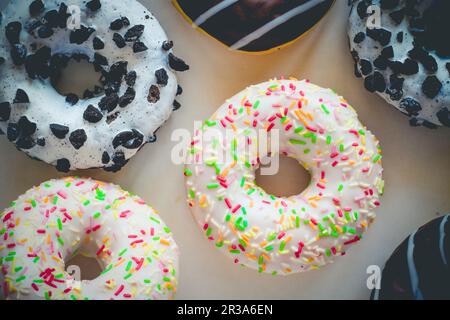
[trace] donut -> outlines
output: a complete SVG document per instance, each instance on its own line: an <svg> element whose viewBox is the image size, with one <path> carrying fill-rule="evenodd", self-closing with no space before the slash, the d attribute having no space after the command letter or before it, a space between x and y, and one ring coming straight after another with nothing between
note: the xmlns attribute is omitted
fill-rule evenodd
<svg viewBox="0 0 450 320"><path fill-rule="evenodd" d="M335 257L344 255L348 247L362 239L363 234L375 218L375 210L380 204L379 199L385 189L382 177L381 152L378 140L360 123L354 110L345 100L329 89L323 89L305 80L301 81L292 78L288 80L272 80L249 87L225 102L195 133L188 153L192 155L192 159L188 158L184 173L186 177L187 201L194 217L209 241L222 251L237 264L255 269L262 273L285 275L319 268L334 261ZM261 159L279 154L296 159L311 175L310 185L301 194L289 197L277 197L267 193L255 183L255 171L260 167ZM264 142L261 137L269 136L273 139L275 132L280 137L276 142L280 150L260 151L258 145Z"/></svg>
<svg viewBox="0 0 450 320"><path fill-rule="evenodd" d="M85 0L72 0L66 4L58 0L36 1L11 0L1 14L0 51L1 62L0 69L0 129L17 148L31 157L55 166L61 172L78 169L99 168L114 172L120 170L143 145L156 139L155 132L180 105L174 98L181 93L174 71L188 70L188 65L172 53L173 42L169 41L155 17L137 1ZM81 98L73 93L62 96L53 85L71 60L84 60L93 65L101 75L101 85L92 90L86 90ZM79 26L73 25L79 16Z"/></svg>
<svg viewBox="0 0 450 320"><path fill-rule="evenodd" d="M334 0L294 0L290 1L280 0L217 0L207 1L173 0L174 5L186 20L195 28L212 37L232 50L250 53L270 53L293 43L314 27L325 15L333 5Z"/></svg>
<svg viewBox="0 0 450 320"><path fill-rule="evenodd" d="M364 86L370 92L375 92L392 105L408 116L411 126L422 126L433 129L441 126L450 127L450 45L445 36L445 30L450 30L450 2L445 0L422 0L418 1L400 0L352 0L348 32L352 55L355 61L355 72L357 76L364 79ZM380 12L379 25L374 24Z"/></svg>
<svg viewBox="0 0 450 320"><path fill-rule="evenodd" d="M446 215L433 220L421 227L405 239L395 250L387 262L382 273L381 284L380 289L373 289L371 298L375 300L450 300L450 215Z"/></svg>
<svg viewBox="0 0 450 320"><path fill-rule="evenodd" d="M173 299L176 290L178 273L178 248L169 229L154 210L140 198L115 185L85 178L66 177L62 179L48 181L31 189L21 196L0 214L0 297L8 299L49 300L96 300L119 299ZM65 272L65 262L77 253L96 258L103 268L102 273L92 281L79 280Z"/></svg>

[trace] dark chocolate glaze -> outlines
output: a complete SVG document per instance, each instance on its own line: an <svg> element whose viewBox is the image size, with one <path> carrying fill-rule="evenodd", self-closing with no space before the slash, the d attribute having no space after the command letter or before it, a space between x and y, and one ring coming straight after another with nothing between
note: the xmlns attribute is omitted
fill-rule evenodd
<svg viewBox="0 0 450 320"><path fill-rule="evenodd" d="M387 262L382 274L381 285L381 289L372 291L371 299L394 300L417 300L450 299L450 216L448 215L431 221L417 230L402 242L396 249Z"/></svg>
<svg viewBox="0 0 450 320"><path fill-rule="evenodd" d="M256 30L293 9L316 0L239 0L214 15L199 26L199 27L218 40L228 46L231 46ZM242 47L238 50L252 52L257 52L269 50L280 46L294 40L309 30L323 17L333 4L335 0L326 0L322 1L318 1L315 6L281 24L257 39ZM223 1L219 0L202 1L184 0L178 0L177 3L186 15L194 22L203 14L210 9Z"/></svg>

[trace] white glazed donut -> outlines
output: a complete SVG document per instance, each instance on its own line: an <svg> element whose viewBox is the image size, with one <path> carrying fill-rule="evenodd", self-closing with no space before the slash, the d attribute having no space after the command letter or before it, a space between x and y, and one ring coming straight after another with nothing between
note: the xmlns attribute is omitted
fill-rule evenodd
<svg viewBox="0 0 450 320"><path fill-rule="evenodd" d="M191 149L195 161L187 165L185 171L188 193L188 202L194 216L209 240L239 264L271 274L289 274L318 268L333 261L336 256L344 255L349 245L360 240L362 236L375 217L374 209L379 206L379 198L383 192L384 184L382 177L381 152L377 139L360 123L354 110L344 99L329 89L324 89L305 81L292 80L274 80L249 87L229 100L195 133ZM250 146L261 142L254 138L255 130L261 130L265 133L279 131L279 153L297 159L310 173L312 178L309 187L300 194L288 198L269 195L255 184L255 172L265 154L258 154L258 149ZM217 136L210 131L216 131L227 139L223 141L205 137Z"/></svg>
<svg viewBox="0 0 450 320"><path fill-rule="evenodd" d="M77 0L51 0L45 1L45 8L40 0L35 1L11 0L3 11L0 36L0 83L0 132L6 133L9 140L30 156L56 166L58 170L65 172L70 170L103 167L109 171L118 171L145 143L154 141L156 131L179 105L174 99L181 91L172 69L182 71L188 69L188 65L172 54L172 44L153 15L135 0L128 1L96 0L89 1ZM97 92L87 91L82 98L70 94L66 97L59 94L52 85L52 81L67 64L70 59L86 59L103 74L101 81L105 88L97 88ZM67 13L73 6L80 9L80 29L73 29L69 18L77 18Z"/></svg>
<svg viewBox="0 0 450 320"><path fill-rule="evenodd" d="M109 299L166 299L173 298L177 286L178 270L178 249L170 231L152 208L137 196L133 195L117 186L89 179L69 177L62 179L49 181L29 190L0 215L0 297L11 299L71 299L75 300L92 299L100 300ZM96 258L104 269L99 277L91 281L80 281L70 276L65 270L65 261L77 253Z"/></svg>

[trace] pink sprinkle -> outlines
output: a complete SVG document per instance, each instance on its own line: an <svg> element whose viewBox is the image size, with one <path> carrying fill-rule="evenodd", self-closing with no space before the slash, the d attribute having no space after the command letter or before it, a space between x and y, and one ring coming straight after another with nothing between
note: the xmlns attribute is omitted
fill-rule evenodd
<svg viewBox="0 0 450 320"><path fill-rule="evenodd" d="M232 213L234 213L240 209L241 207L241 206L239 203L232 211Z"/></svg>
<svg viewBox="0 0 450 320"><path fill-rule="evenodd" d="M34 283L31 284L32 288L36 291L39 291L39 287Z"/></svg>
<svg viewBox="0 0 450 320"><path fill-rule="evenodd" d="M203 230L207 230L209 225L206 223L205 223L203 227Z"/></svg>
<svg viewBox="0 0 450 320"><path fill-rule="evenodd" d="M230 118L227 116L225 118L228 122L233 123L234 121Z"/></svg>
<svg viewBox="0 0 450 320"><path fill-rule="evenodd" d="M327 188L323 185L319 183L317 183L317 187L321 189L325 189Z"/></svg>
<svg viewBox="0 0 450 320"><path fill-rule="evenodd" d="M283 232L279 234L277 238L278 238L278 240L282 239L285 235L287 233Z"/></svg>
<svg viewBox="0 0 450 320"><path fill-rule="evenodd" d="M76 187L83 185L81 184L84 184L84 181L81 181L75 184Z"/></svg>
<svg viewBox="0 0 450 320"><path fill-rule="evenodd" d="M104 243L99 250L98 250L96 254L97 254L98 257L101 253L102 253L105 248L105 247Z"/></svg>
<svg viewBox="0 0 450 320"><path fill-rule="evenodd" d="M4 216L3 222L5 222L10 219L13 213L13 211L12 211L8 213Z"/></svg>
<svg viewBox="0 0 450 320"><path fill-rule="evenodd" d="M274 123L271 123L267 129L267 132L270 132L273 128L275 125Z"/></svg>
<svg viewBox="0 0 450 320"><path fill-rule="evenodd" d="M292 128L292 124L288 124L285 129L285 131L288 131Z"/></svg>
<svg viewBox="0 0 450 320"><path fill-rule="evenodd" d="M46 232L46 230L42 229L38 229L37 232L39 234L45 234Z"/></svg>
<svg viewBox="0 0 450 320"><path fill-rule="evenodd" d="M30 206L26 207L25 206L24 211L29 211L33 208Z"/></svg>
<svg viewBox="0 0 450 320"><path fill-rule="evenodd" d="M137 240L136 240L131 243L130 242L130 246L132 246L136 244L142 243L144 241L141 239Z"/></svg>
<svg viewBox="0 0 450 320"><path fill-rule="evenodd" d="M67 194L65 192L61 191L57 192L57 193L61 198L66 199L67 199Z"/></svg>
<svg viewBox="0 0 450 320"><path fill-rule="evenodd" d="M117 296L124 290L124 285L122 285L124 284L120 285L119 289L114 293L116 297Z"/></svg>
<svg viewBox="0 0 450 320"><path fill-rule="evenodd" d="M72 220L72 218L69 214L65 213L64 214L64 215L67 219Z"/></svg>
<svg viewBox="0 0 450 320"><path fill-rule="evenodd" d="M332 167L336 167L338 165L338 161L334 161L332 164Z"/></svg>
<svg viewBox="0 0 450 320"><path fill-rule="evenodd" d="M225 122L222 118L222 120L220 120L220 122L225 129L227 127Z"/></svg>
<svg viewBox="0 0 450 320"><path fill-rule="evenodd" d="M225 198L224 200L228 208L231 209L232 207L232 206L228 198Z"/></svg>
<svg viewBox="0 0 450 320"><path fill-rule="evenodd" d="M318 130L309 126L306 126L306 129L312 132L316 133L317 131Z"/></svg>

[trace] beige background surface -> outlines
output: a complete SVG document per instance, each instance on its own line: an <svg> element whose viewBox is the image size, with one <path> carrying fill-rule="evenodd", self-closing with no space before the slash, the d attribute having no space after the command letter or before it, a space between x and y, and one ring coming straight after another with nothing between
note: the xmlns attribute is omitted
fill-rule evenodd
<svg viewBox="0 0 450 320"><path fill-rule="evenodd" d="M410 127L407 118L380 98L365 91L362 82L354 77L352 61L347 45L346 26L348 11L345 0L339 0L330 13L312 33L290 47L269 56L249 56L232 52L189 27L167 0L140 0L153 12L175 44L176 53L190 63L192 71L178 75L185 92L180 100L183 106L158 133L158 143L146 146L119 174L109 174L100 170L93 170L75 173L120 184L124 188L140 195L158 210L165 221L172 229L181 251L181 262L178 299L267 299L341 299L368 299L369 291L366 287L366 267L374 264L382 266L396 245L416 228L436 216L450 211L450 129L431 130ZM228 98L247 86L280 75L291 75L301 78L307 78L319 85L333 88L349 100L359 113L361 121L380 139L384 152L386 192L376 221L362 242L352 248L347 256L322 270L285 277L266 276L234 265L208 243L193 220L185 203L182 167L171 164L170 153L175 143L170 141L171 132L177 128L193 129L193 121L206 119ZM31 160L12 146L4 137L0 137L0 207L4 207L33 185L61 175L48 165ZM283 168L283 172L299 171L292 162ZM274 189L279 189L283 177L271 180ZM295 180L290 178L289 183L296 184ZM298 181L303 186L306 181Z"/></svg>

